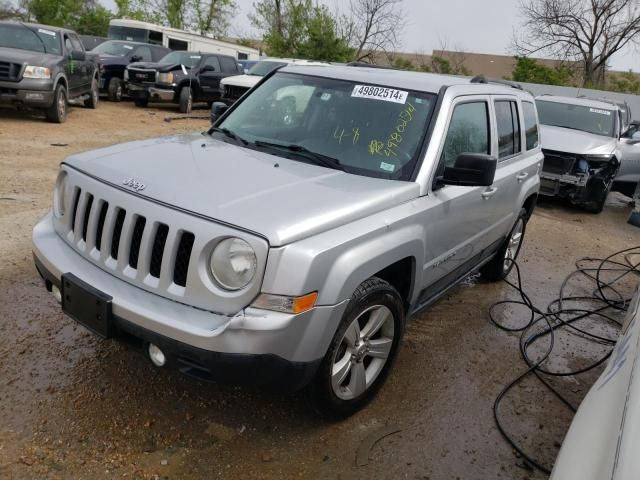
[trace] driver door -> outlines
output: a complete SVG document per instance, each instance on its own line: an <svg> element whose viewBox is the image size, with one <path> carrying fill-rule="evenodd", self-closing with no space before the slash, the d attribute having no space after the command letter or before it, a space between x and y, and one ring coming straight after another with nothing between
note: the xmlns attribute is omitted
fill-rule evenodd
<svg viewBox="0 0 640 480"><path fill-rule="evenodd" d="M65 33L64 38L65 57L67 59L65 72L68 80L69 88L68 96L71 97L76 96L82 89L84 85L83 78L83 74L82 70L84 62L77 61L72 59L72 53L74 50L74 45L69 34Z"/></svg>

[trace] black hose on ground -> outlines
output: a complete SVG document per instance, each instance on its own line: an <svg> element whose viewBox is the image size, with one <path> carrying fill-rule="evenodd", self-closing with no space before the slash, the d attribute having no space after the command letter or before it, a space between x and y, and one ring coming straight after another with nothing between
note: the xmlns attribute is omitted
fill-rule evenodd
<svg viewBox="0 0 640 480"><path fill-rule="evenodd" d="M523 288L520 267L514 261L515 283L505 278L506 283L518 292L520 300L505 300L494 303L489 310L489 319L497 328L509 332L520 332L520 353L527 366L526 370L506 385L496 397L493 407L493 413L497 428L505 439L526 462L545 473L550 474L552 470L528 453L510 436L502 422L499 413L500 404L510 390L530 375L534 375L554 396L573 412L577 410L545 377L565 377L583 374L603 364L609 357L617 340L617 334L613 339L591 331L579 325L580 320L595 319L614 326L617 333L622 325L619 316L626 311L631 299L620 292L621 281L632 275L640 277L640 245L616 252L603 259L591 258L582 258L576 262L576 269L564 279L558 297L549 303L545 310L536 307ZM556 332L560 329L567 329L573 333L598 344L610 347L607 353L587 366L574 370L556 371L542 367L553 352L556 341ZM503 324L497 318L496 308L502 305L517 305L524 306L528 313L523 325L514 327ZM577 296L566 296L565 292L571 281L577 277L583 277L594 283L595 287L591 295ZM548 346L536 361L529 354L530 348L539 341L548 338ZM613 276L607 281L602 280L604 275Z"/></svg>

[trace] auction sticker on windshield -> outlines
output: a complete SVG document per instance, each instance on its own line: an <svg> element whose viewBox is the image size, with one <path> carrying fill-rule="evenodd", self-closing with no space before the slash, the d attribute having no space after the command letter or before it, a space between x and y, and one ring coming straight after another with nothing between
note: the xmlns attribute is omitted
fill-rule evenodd
<svg viewBox="0 0 640 480"><path fill-rule="evenodd" d="M373 99L397 103L404 104L406 103L408 92L391 88L382 87L365 85L355 85L351 95L353 97Z"/></svg>
<svg viewBox="0 0 640 480"><path fill-rule="evenodd" d="M611 112L607 110L598 109L594 108L590 108L590 112L610 116L611 114Z"/></svg>
<svg viewBox="0 0 640 480"><path fill-rule="evenodd" d="M56 32L44 29L39 28L38 31L40 33L41 33L52 36L56 37Z"/></svg>

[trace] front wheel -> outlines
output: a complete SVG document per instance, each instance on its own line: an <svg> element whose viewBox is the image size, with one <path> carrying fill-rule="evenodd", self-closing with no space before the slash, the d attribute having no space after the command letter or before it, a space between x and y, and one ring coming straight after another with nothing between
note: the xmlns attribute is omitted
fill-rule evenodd
<svg viewBox="0 0 640 480"><path fill-rule="evenodd" d="M309 398L314 409L324 417L342 418L353 414L371 400L386 378L397 352L404 327L405 314L403 302L397 290L387 282L376 277L372 277L360 285L353 295L345 312L337 331L319 368L308 389Z"/></svg>
<svg viewBox="0 0 640 480"><path fill-rule="evenodd" d="M518 217L512 229L502 245L493 258L479 270L482 277L491 281L498 281L506 278L512 268L521 248L525 232L528 217L525 209L521 209Z"/></svg>
<svg viewBox="0 0 640 480"><path fill-rule="evenodd" d="M179 111L182 113L191 113L192 109L193 101L192 89L189 87L183 87L180 92L179 99Z"/></svg>
<svg viewBox="0 0 640 480"><path fill-rule="evenodd" d="M108 97L110 101L117 102L121 101L122 95L122 83L120 79L116 77L110 79L108 86Z"/></svg>
<svg viewBox="0 0 640 480"><path fill-rule="evenodd" d="M58 84L54 91L53 103L46 111L46 115L47 121L54 123L65 123L67 112L67 94L66 89L63 84Z"/></svg>

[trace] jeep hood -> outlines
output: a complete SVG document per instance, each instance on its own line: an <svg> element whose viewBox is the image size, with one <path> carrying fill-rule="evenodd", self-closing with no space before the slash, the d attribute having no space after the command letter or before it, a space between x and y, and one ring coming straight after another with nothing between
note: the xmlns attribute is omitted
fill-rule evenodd
<svg viewBox="0 0 640 480"><path fill-rule="evenodd" d="M250 88L257 84L263 77L255 75L239 75L235 76L227 77L221 80L221 84L224 85L236 86Z"/></svg>
<svg viewBox="0 0 640 480"><path fill-rule="evenodd" d="M139 195L187 210L265 236L272 246L280 246L331 229L415 198L419 195L419 184L364 177L284 158L230 144L199 133L122 144L69 157L64 163L122 189L124 179L131 178L146 185Z"/></svg>
<svg viewBox="0 0 640 480"><path fill-rule="evenodd" d="M618 142L616 138L608 137L589 133L582 131L559 127L544 125L540 125L542 149L586 155L609 155L615 152Z"/></svg>

